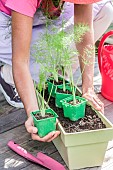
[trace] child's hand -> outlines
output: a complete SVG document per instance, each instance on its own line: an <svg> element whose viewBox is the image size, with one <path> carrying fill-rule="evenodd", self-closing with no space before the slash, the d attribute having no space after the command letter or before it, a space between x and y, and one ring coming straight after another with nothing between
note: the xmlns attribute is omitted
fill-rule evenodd
<svg viewBox="0 0 113 170"><path fill-rule="evenodd" d="M89 88L87 92L82 95L82 97L86 98L88 101L90 105L91 103L91 107L92 106L97 110L103 113L104 115L104 105L95 93L93 89L91 88Z"/></svg>
<svg viewBox="0 0 113 170"><path fill-rule="evenodd" d="M38 136L38 131L36 127L34 127L33 122L33 118L30 116L25 123L25 126L27 130L31 135L31 138L34 140L36 140L44 142L50 142L57 137L60 133L60 131L55 131L51 132L42 138Z"/></svg>

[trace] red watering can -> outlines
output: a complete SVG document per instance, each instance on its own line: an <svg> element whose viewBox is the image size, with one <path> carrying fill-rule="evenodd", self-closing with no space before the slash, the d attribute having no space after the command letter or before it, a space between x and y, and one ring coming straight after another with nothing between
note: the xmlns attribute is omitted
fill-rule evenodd
<svg viewBox="0 0 113 170"><path fill-rule="evenodd" d="M105 34L104 35L101 40L99 45L98 52L98 60L100 72L102 77L102 81L101 94L107 99L113 101L113 45L104 45L105 40L110 36L112 35L113 37L113 30L111 31L110 31Z"/></svg>

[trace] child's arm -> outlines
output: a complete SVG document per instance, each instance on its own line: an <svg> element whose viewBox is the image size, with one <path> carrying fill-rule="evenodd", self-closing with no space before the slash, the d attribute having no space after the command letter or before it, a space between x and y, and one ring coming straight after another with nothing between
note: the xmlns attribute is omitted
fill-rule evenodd
<svg viewBox="0 0 113 170"><path fill-rule="evenodd" d="M92 105L94 108L102 112L104 112L104 106L102 102L99 99L94 92L93 83L94 69L95 55L94 44L94 32L93 25L92 10L92 6L91 4L87 5L76 5L75 3L74 8L74 23L76 24L80 23L87 24L89 28L89 31L84 35L83 40L81 43L76 44L76 46L78 50L80 55L79 54L79 59L81 70L82 73L83 71L82 78L82 88L83 96L88 99L88 100ZM88 49L90 53L84 53L84 49ZM86 62L87 64L84 63Z"/></svg>
<svg viewBox="0 0 113 170"><path fill-rule="evenodd" d="M59 133L60 132L56 132L52 133L52 132L43 138L41 138L35 133L37 133L37 129L34 127L33 126L33 120L30 115L30 112L34 111L38 109L38 106L35 91L32 79L30 73L29 67L30 49L30 45L32 33L32 24L33 20L32 18L14 11L12 11L12 62L13 74L16 87L23 103L27 114L28 115L28 119L26 122L26 128L29 133L31 133L33 139L43 141L50 141L54 139Z"/></svg>

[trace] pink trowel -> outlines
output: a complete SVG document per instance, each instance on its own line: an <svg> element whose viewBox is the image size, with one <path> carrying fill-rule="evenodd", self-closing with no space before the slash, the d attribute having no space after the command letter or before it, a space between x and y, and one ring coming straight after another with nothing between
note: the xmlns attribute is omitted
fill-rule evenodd
<svg viewBox="0 0 113 170"><path fill-rule="evenodd" d="M63 165L62 165L55 160L48 156L40 152L38 152L37 155L38 161L39 159L42 163L43 161L44 166L46 163L46 167L47 167L52 170L66 170ZM51 165L50 166L50 164L51 164Z"/></svg>
<svg viewBox="0 0 113 170"><path fill-rule="evenodd" d="M64 166L55 160L48 156L40 152L38 152L37 157L36 157L29 153L23 148L17 144L13 141L9 141L7 145L14 151L21 156L27 159L28 160L41 165L42 166L43 166L51 170L65 170Z"/></svg>

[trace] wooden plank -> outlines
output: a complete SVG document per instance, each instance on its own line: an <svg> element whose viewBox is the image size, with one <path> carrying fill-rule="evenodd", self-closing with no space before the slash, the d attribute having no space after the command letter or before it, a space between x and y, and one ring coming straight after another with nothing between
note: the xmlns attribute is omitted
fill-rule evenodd
<svg viewBox="0 0 113 170"><path fill-rule="evenodd" d="M1 102L0 100L0 117L1 117L8 114L14 109L15 109L15 108L11 106L4 100Z"/></svg>
<svg viewBox="0 0 113 170"><path fill-rule="evenodd" d="M29 163L29 162L24 159L13 153L13 151L8 151L10 152L7 152L3 154L0 155L0 170L5 169L15 169L13 168L17 169L20 169L27 166Z"/></svg>
<svg viewBox="0 0 113 170"><path fill-rule="evenodd" d="M0 119L5 116L14 112L17 112L19 109L12 106L8 104L8 103L5 99L3 94L0 92ZM21 109L20 110L21 112Z"/></svg>
<svg viewBox="0 0 113 170"><path fill-rule="evenodd" d="M15 140L13 141L20 143L18 144L23 144L25 141L25 143L29 141L30 139L30 135L27 133L25 128L24 125L22 126L20 126L14 129L8 131L4 133L0 134L0 154L1 154L8 151L9 149L7 146L8 141L11 140Z"/></svg>
<svg viewBox="0 0 113 170"><path fill-rule="evenodd" d="M35 155L40 151L46 154L46 155L50 155L56 152L57 151L52 142L48 143L45 143L31 140L30 137L30 136L26 131L25 127L23 126L19 126L21 127L18 127L3 133L4 134L0 134L0 170L3 170L4 167L9 169L9 168L13 169L16 168L16 170L21 169L28 167L28 165L31 165L31 163L25 160L25 159L18 155L7 147L7 143L9 140L13 140L18 143L25 149L29 152ZM37 169L41 170L45 169L37 165ZM34 167L34 164L33 165Z"/></svg>
<svg viewBox="0 0 113 170"><path fill-rule="evenodd" d="M27 119L26 113L25 113L24 109L19 109L17 110L15 111L14 109L12 112L12 110L8 112L10 113L3 116L3 114L0 118L0 133L6 132L7 131L20 125L24 124L26 119Z"/></svg>
<svg viewBox="0 0 113 170"><path fill-rule="evenodd" d="M106 107L105 108L105 115L111 122L112 124L113 122L113 102L112 104Z"/></svg>
<svg viewBox="0 0 113 170"><path fill-rule="evenodd" d="M104 103L104 107L106 107L112 104L113 104L113 102L112 102L109 100L108 100L101 95L101 93L97 94L97 95L102 102Z"/></svg>
<svg viewBox="0 0 113 170"><path fill-rule="evenodd" d="M28 161L24 158L18 155L14 152L12 150L8 150L7 152L1 154L0 157L0 166L1 170L4 166L7 168L12 167L12 168L16 167L16 169L22 169L28 166L29 165L31 165L31 162ZM33 153L32 154L35 155L34 152L37 152L36 148L35 150L33 145L30 149L31 151L31 148ZM37 165L37 169L42 169L38 164ZM42 143L45 145L46 145L46 143ZM29 150L29 149L30 148L26 149ZM35 146L37 149L36 145ZM41 146L40 148L42 148Z"/></svg>
<svg viewBox="0 0 113 170"><path fill-rule="evenodd" d="M30 164L30 165L22 169L23 170L39 170L39 166L38 168L37 165ZM47 170L47 168L44 168L40 167L40 170Z"/></svg>
<svg viewBox="0 0 113 170"><path fill-rule="evenodd" d="M6 131L16 127L22 124L24 124L25 121L27 117L25 113L24 109L20 109L10 106L5 99L2 93L0 91L0 133L2 133Z"/></svg>
<svg viewBox="0 0 113 170"><path fill-rule="evenodd" d="M7 169L9 170L10 168L11 170L14 169L19 170L28 167L30 165L33 167L31 168L36 167L37 167L38 170L46 170L46 168L44 168L41 166L37 164L35 164L31 162L16 154L12 151L8 152L7 152L0 156L1 157L2 155L2 161L0 158L0 170Z"/></svg>
<svg viewBox="0 0 113 170"><path fill-rule="evenodd" d="M57 151L56 150L56 149L52 143L46 143L42 142L34 141L31 139L30 134L27 133L25 127L23 126L25 125L21 126L6 132L2 134L0 134L0 154L4 154L3 153L8 151L9 150L7 146L7 144L9 140L13 140L18 143L23 147L29 151L30 152L32 152L32 147L33 149L34 154L35 154L39 151L41 151L45 153L50 155L51 154Z"/></svg>
<svg viewBox="0 0 113 170"><path fill-rule="evenodd" d="M106 152L106 153L103 165L102 166L102 170L113 170L113 148L109 150Z"/></svg>
<svg viewBox="0 0 113 170"><path fill-rule="evenodd" d="M113 140L111 141L109 141L107 149L107 151L113 148Z"/></svg>

